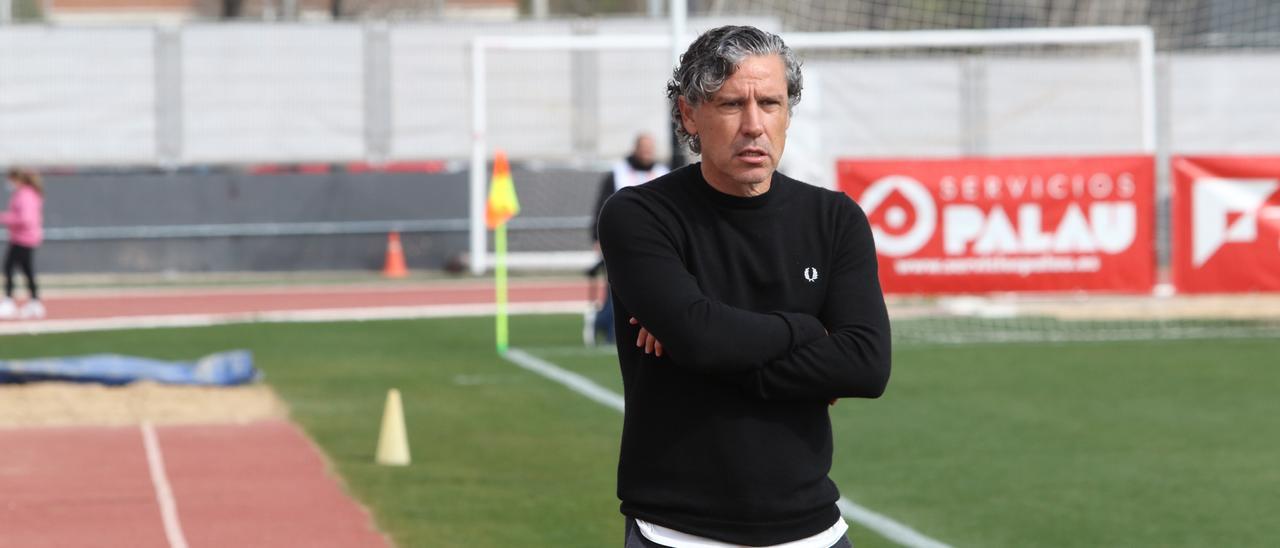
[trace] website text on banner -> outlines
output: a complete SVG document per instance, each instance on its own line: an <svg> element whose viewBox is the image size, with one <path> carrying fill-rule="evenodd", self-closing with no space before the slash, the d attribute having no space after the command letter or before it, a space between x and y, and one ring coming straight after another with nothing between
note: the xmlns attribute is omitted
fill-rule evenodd
<svg viewBox="0 0 1280 548"><path fill-rule="evenodd" d="M1174 187L1173 204L1173 276L1177 291L1191 293L1269 291L1280 291L1280 156L1258 157L1241 156L1217 157L1182 156L1173 158Z"/></svg>
<svg viewBox="0 0 1280 548"><path fill-rule="evenodd" d="M977 293L1008 291L1065 291L1150 292L1155 281L1154 231L1154 159L1150 156L1106 156L1102 157L970 158L947 160L841 160L838 164L838 185L866 211L876 242L881 280L886 292L902 294Z"/></svg>

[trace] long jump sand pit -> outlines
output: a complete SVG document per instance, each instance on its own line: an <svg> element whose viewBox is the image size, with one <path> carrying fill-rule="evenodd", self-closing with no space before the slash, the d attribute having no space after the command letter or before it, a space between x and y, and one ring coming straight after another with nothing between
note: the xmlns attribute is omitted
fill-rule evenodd
<svg viewBox="0 0 1280 548"><path fill-rule="evenodd" d="M89 426L111 426L134 425L146 422L162 424L242 423L268 419L282 419L288 417L287 407L269 386L259 384L233 387L204 387L157 384L153 382L137 382L121 386L60 382L36 382L25 384L0 384L0 427Z"/></svg>

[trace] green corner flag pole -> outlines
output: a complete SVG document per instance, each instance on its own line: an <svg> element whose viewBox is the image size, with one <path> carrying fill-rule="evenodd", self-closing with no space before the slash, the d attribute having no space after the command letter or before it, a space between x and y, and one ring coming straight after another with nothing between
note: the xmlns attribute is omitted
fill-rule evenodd
<svg viewBox="0 0 1280 548"><path fill-rule="evenodd" d="M499 354L505 354L508 349L508 321L507 300L508 296L507 277L507 236L506 223L519 213L520 208L506 155L502 150L497 150L495 154L493 173L486 209L486 224L494 230L495 252L496 347Z"/></svg>
<svg viewBox="0 0 1280 548"><path fill-rule="evenodd" d="M495 228L495 280L496 302L496 347L498 353L503 354L508 350L508 322L507 299L508 295L507 278L507 238L506 223L504 222Z"/></svg>

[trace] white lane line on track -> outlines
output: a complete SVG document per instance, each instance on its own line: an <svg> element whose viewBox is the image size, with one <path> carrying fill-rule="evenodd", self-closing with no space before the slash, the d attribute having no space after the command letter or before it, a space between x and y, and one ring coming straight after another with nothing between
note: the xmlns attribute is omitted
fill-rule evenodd
<svg viewBox="0 0 1280 548"><path fill-rule="evenodd" d="M142 433L150 474L155 490L167 539L171 548L189 548L178 518L176 503L166 473L163 458L154 428L150 422L143 422L140 426Z"/></svg>
<svg viewBox="0 0 1280 548"><path fill-rule="evenodd" d="M51 291L43 286L44 292L62 298L81 300L128 298L167 298L189 296L197 297L239 295L251 296L266 295L318 294L331 295L335 290L346 294L421 293L449 293L478 291L492 293L494 289L492 281L444 281L446 282L402 283L365 282L324 284L284 283L269 285L213 285L168 287L158 286L94 287L81 288L71 287L55 288ZM524 291L535 290L562 290L587 292L587 281L561 281L548 280L513 282L510 287L514 290Z"/></svg>
<svg viewBox="0 0 1280 548"><path fill-rule="evenodd" d="M556 365L536 357L516 348L510 348L502 357L521 367L560 383L588 398L620 412L624 411L625 404L622 396L601 386L581 375L563 369ZM950 548L949 545L927 536L893 519L859 505L842 496L836 503L843 516L862 525L899 545L914 548Z"/></svg>
<svg viewBox="0 0 1280 548"><path fill-rule="evenodd" d="M0 335L17 334L35 334L129 329L192 327L262 322L269 323L355 321L483 316L495 314L495 305L491 303L471 304L410 306L396 307L347 308L205 314L139 316L125 316L105 318L63 319L0 322ZM580 313L587 305L586 300L575 301L523 302L509 304L509 314L541 314Z"/></svg>

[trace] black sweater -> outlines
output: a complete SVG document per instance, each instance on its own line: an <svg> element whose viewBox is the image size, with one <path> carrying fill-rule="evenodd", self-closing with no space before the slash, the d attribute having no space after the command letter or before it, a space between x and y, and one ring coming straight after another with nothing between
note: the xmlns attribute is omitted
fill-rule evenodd
<svg viewBox="0 0 1280 548"><path fill-rule="evenodd" d="M869 225L862 210L846 195L807 185L775 172L768 192L750 199L723 194L706 184L696 163L640 186L621 190L607 201L598 226L614 299L618 352L627 400L617 481L622 513L680 531L739 544L769 545L811 536L831 526L838 518L838 491L828 475L833 457L828 401L840 397L877 397L884 391L890 371L890 333ZM639 329L627 323L633 316L664 345L664 357L657 358L634 346Z"/></svg>

